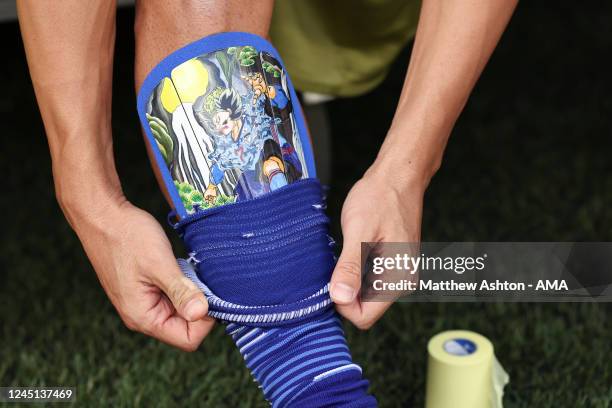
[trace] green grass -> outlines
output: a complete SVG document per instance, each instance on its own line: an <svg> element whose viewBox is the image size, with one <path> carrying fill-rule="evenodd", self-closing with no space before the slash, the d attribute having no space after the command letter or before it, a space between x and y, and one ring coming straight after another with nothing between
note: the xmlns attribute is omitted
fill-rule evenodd
<svg viewBox="0 0 612 408"><path fill-rule="evenodd" d="M610 89L609 71L599 67L604 55L612 48L608 10L570 10L523 4L470 101L449 144L443 169L435 178L427 196L423 228L424 240L612 240L612 145L609 114L612 105L605 89ZM6 83L0 100L0 117L5 125L0 163L4 190L0 204L4 219L0 252L0 385L76 385L79 406L203 406L207 407L266 406L230 340L217 328L197 353L182 353L124 328L98 283L78 243L54 201L48 153L20 47L8 48L0 73ZM476 330L492 339L499 359L512 377L506 390L505 407L543 408L612 407L612 332L609 305L587 304L397 304L367 333L346 327L355 360L363 366L382 407L423 406L427 340L438 331L455 328ZM386 82L376 91L358 99L335 101L329 107L334 135L334 180L330 197L330 214L336 223L344 194L371 161L389 123L405 66L399 62ZM131 80L129 11L120 16L114 118L118 166L128 197L163 221L166 209L146 159L135 112ZM17 26L3 25L0 30L8 43L19 45Z"/></svg>

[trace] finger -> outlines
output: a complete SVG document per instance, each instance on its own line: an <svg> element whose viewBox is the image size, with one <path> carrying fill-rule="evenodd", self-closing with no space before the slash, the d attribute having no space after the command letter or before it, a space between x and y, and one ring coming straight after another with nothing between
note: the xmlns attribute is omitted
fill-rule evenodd
<svg viewBox="0 0 612 408"><path fill-rule="evenodd" d="M190 322L178 315L169 299L162 295L157 305L149 312L151 317L151 323L142 331L146 334L156 338L165 343L179 348L186 351L194 351L213 328L215 322L213 318L209 317Z"/></svg>
<svg viewBox="0 0 612 408"><path fill-rule="evenodd" d="M336 306L337 312L350 321L358 328L362 330L366 330L372 327L377 320L381 317L392 304L392 302L360 302L356 301L348 305L341 305L337 304Z"/></svg>
<svg viewBox="0 0 612 408"><path fill-rule="evenodd" d="M166 295L180 316L190 322L194 322L203 318L207 315L208 309L208 303L202 291L189 279L183 275L175 259L173 258L165 265L159 267L151 277L153 281Z"/></svg>
<svg viewBox="0 0 612 408"><path fill-rule="evenodd" d="M343 236L344 242L341 254L332 275L330 289L330 295L332 299L336 304L347 305L355 302L361 285L361 241L370 239L363 233L364 229L358 224L354 223L343 228Z"/></svg>
<svg viewBox="0 0 612 408"><path fill-rule="evenodd" d="M214 319L209 317L192 322L187 321L178 315L174 315L167 320L154 336L165 343L179 348L185 351L195 351L212 329L215 323Z"/></svg>

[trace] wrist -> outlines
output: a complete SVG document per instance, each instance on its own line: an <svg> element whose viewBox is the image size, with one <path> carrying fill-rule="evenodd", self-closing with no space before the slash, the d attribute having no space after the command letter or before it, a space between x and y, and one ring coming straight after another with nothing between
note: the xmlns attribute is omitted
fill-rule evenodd
<svg viewBox="0 0 612 408"><path fill-rule="evenodd" d="M380 180L387 180L386 184L392 184L395 190L399 192L409 192L412 194L416 192L424 193L429 185L431 179L437 170L439 166L437 161L425 160L419 156L416 150L404 145L400 146L389 143L381 149L374 162L367 171L366 174Z"/></svg>
<svg viewBox="0 0 612 408"><path fill-rule="evenodd" d="M91 200L83 198L89 194L71 194L60 196L58 194L58 202L68 222L79 236L84 231L106 229L109 225L109 219L115 219L118 212L127 201L121 192L111 191L99 191L95 193L95 198Z"/></svg>
<svg viewBox="0 0 612 408"><path fill-rule="evenodd" d="M368 169L362 178L369 184L382 186L390 192L395 194L402 200L407 200L415 198L422 198L427 188L428 184L426 180L422 175L418 173L404 170L390 161L378 158Z"/></svg>
<svg viewBox="0 0 612 408"><path fill-rule="evenodd" d="M399 189L420 190L424 192L427 188L431 180L441 165L444 150L450 131L446 126L419 126L417 122L412 121L411 123L395 124L389 131L374 163L368 171L374 174L392 179Z"/></svg>
<svg viewBox="0 0 612 408"><path fill-rule="evenodd" d="M118 177L114 169L105 174L89 169L78 169L72 168L63 164L60 169L54 166L55 191L57 200L65 216L72 227L76 231L99 224L107 224L106 219L113 214L125 203L126 199L121 188Z"/></svg>

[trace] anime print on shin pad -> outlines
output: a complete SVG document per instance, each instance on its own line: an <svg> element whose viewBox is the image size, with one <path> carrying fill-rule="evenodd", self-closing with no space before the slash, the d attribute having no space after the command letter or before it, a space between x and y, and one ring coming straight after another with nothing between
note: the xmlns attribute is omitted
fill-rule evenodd
<svg viewBox="0 0 612 408"><path fill-rule="evenodd" d="M176 188L186 214L194 212L197 208L204 209L260 196L295 181L309 176L302 147L302 140L309 140L299 133L285 72L280 63L270 53L258 51L254 46L235 46L200 55L183 62L172 70L170 76L162 79L150 96L146 108L146 117L157 146L175 183L167 188Z"/></svg>

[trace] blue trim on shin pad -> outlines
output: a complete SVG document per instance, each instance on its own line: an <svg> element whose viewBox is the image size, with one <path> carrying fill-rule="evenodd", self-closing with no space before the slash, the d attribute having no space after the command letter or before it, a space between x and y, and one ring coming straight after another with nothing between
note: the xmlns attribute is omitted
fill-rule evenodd
<svg viewBox="0 0 612 408"><path fill-rule="evenodd" d="M332 306L327 289L334 262L320 184L316 179L304 179L256 199L202 211L184 219L175 226L190 251L190 262L179 260L180 268L204 291L209 301L209 314L228 323L227 331L233 338L253 375L261 387L267 400L277 407L314 407L327 406L350 407L376 407L376 400L367 394L368 382L361 377L361 369L352 362L339 319Z"/></svg>

